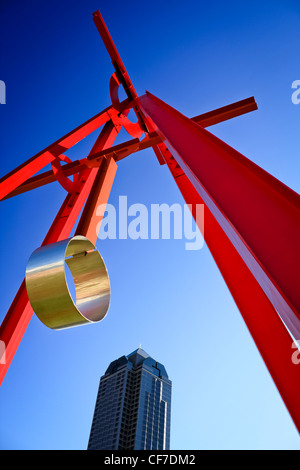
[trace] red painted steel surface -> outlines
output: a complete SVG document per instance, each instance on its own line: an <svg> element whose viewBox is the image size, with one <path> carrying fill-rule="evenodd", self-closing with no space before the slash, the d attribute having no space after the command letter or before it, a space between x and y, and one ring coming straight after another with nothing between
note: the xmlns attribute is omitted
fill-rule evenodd
<svg viewBox="0 0 300 470"><path fill-rule="evenodd" d="M89 120L49 146L44 150L25 162L5 176L0 179L0 200L2 199L17 187L52 161L68 149L73 146L88 135L108 121L110 118L107 112L112 107L110 107Z"/></svg>
<svg viewBox="0 0 300 470"><path fill-rule="evenodd" d="M125 117L129 110L129 100L125 100L118 104L120 109L118 111L112 106L110 106L79 126L75 129L64 136L22 164L0 179L0 200L4 199L7 195L25 182L33 175L60 156L67 150L109 121L114 118L118 119L118 115L121 110L124 114Z"/></svg>
<svg viewBox="0 0 300 470"><path fill-rule="evenodd" d="M141 106L144 113L148 115L157 127L158 133L205 203L225 232L277 311L295 337L300 339L300 294L298 273L300 260L300 246L299 242L300 224L300 199L299 195L209 132L149 93L140 98Z"/></svg>
<svg viewBox="0 0 300 470"><path fill-rule="evenodd" d="M192 212L195 219L196 204L204 204L204 220L205 230L204 237L207 245L239 309L253 339L296 426L300 432L300 406L299 402L300 390L300 379L299 368L291 360L293 350L292 345L293 341L274 308L239 254L207 207L198 193L182 170L174 165L176 161L165 147L164 158L179 189L186 203L192 205Z"/></svg>
<svg viewBox="0 0 300 470"><path fill-rule="evenodd" d="M126 69L114 43L109 32L105 23L99 11L96 11L93 15L94 22L102 39L107 50L111 58L113 65L115 69L115 79L119 81L123 86L129 100L132 101L133 108L138 118L139 123L141 128L147 131L147 127L145 125L145 121L144 117L141 113L141 109L137 106L138 96ZM110 90L114 102L116 95L114 88L114 84L112 82Z"/></svg>
<svg viewBox="0 0 300 470"><path fill-rule="evenodd" d="M114 159L118 161L133 152L151 147L156 151L156 146L162 141L157 133L148 134L149 139L140 141L137 139L123 143L101 152L99 152L86 158L69 163L61 167L62 174L67 177L75 174L89 167L93 166L93 161L97 160L97 156L106 156L109 151L114 154ZM252 111L257 110L257 105L253 97L252 97L217 109L191 118L195 122L199 123L203 127L207 127L244 114ZM32 177L28 179L2 199L7 199L58 180L51 170ZM159 153L156 154L161 164L166 162L161 158ZM124 101L120 104L124 107ZM119 124L119 129L122 127ZM122 113L126 115L125 111ZM124 157L122 155L124 150Z"/></svg>
<svg viewBox="0 0 300 470"><path fill-rule="evenodd" d="M111 156L107 158L103 158L92 187L89 194L88 199L77 227L75 235L85 235L95 246L96 244L98 232L97 227L101 222L103 216L99 216L97 213L97 208L101 205L107 203L113 183L117 169L117 164ZM112 122L108 122L103 132L104 142L99 146L103 148L110 147L118 134Z"/></svg>

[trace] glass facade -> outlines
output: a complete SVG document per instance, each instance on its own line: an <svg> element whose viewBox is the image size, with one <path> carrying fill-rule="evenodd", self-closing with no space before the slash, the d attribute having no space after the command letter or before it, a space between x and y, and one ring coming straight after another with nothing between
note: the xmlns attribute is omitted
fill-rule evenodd
<svg viewBox="0 0 300 470"><path fill-rule="evenodd" d="M101 377L88 446L88 450L170 450L171 391L172 384L163 365L157 362L140 348L127 356L123 356L110 364L104 376Z"/></svg>

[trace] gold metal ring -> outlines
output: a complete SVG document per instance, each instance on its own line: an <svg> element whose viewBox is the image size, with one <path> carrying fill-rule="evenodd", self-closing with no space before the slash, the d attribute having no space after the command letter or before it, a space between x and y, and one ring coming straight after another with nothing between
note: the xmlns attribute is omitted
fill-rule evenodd
<svg viewBox="0 0 300 470"><path fill-rule="evenodd" d="M28 262L26 270L26 287L30 303L38 318L48 327L54 329L62 329L100 321L106 316L110 301L110 284L108 274L102 257L91 241L81 235L48 245L43 246L34 251ZM68 266L73 277L76 293L76 305L73 300L68 287L65 268L65 262Z"/></svg>

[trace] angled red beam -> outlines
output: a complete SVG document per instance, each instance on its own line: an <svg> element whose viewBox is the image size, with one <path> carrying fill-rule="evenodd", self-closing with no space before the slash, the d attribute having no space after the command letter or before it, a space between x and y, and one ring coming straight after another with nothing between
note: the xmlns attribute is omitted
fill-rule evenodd
<svg viewBox="0 0 300 470"><path fill-rule="evenodd" d="M98 10L93 15L94 22L100 35L109 54L116 72L117 77L119 81L123 86L129 100L136 102L138 96L122 60L119 54L110 34L102 16ZM145 121L144 117L141 112L138 106L134 105L133 108L136 114L140 124L143 129L147 132L148 130Z"/></svg>
<svg viewBox="0 0 300 470"><path fill-rule="evenodd" d="M95 153L85 158L68 163L61 167L64 176L68 177L92 167L99 167L102 159L114 155L115 160L118 161L123 158L124 153L126 155L136 150L140 142L139 139L133 139L126 142ZM6 196L4 200L51 183L57 181L56 177L52 169L48 171L30 178L17 188Z"/></svg>
<svg viewBox="0 0 300 470"><path fill-rule="evenodd" d="M6 347L6 364L0 364L0 385L1 385L31 319L33 311L29 302L24 280L17 294L0 327L0 340L3 341ZM82 173L79 185L75 194L68 194L45 238L42 245L44 245L68 238L90 192L91 191L101 169L101 167L88 169ZM106 126L102 131L96 141L90 153L95 153L103 149L106 145L110 146L117 133L114 126ZM85 226L88 230L89 224L84 225L84 219L81 217L81 235L85 235ZM101 203L107 203L106 198ZM108 197L107 191L103 196Z"/></svg>
<svg viewBox="0 0 300 470"><path fill-rule="evenodd" d="M300 199L299 195L209 132L148 92L140 100L142 110L154 123L161 138L220 225L278 313L296 339L300 337L300 301L299 278L300 250L299 240L300 228Z"/></svg>
<svg viewBox="0 0 300 470"><path fill-rule="evenodd" d="M245 114L254 111L258 109L257 104L253 96L249 98L245 99L231 104L191 118L191 120L199 124L205 128L225 121ZM161 158L160 153L161 155L160 149L153 145L153 149L161 165L165 164L164 163L164 159ZM164 151L164 147L162 147L162 152Z"/></svg>
<svg viewBox="0 0 300 470"><path fill-rule="evenodd" d="M293 363L291 359L293 341L287 331L273 306L240 256L192 184L182 170L174 165L175 160L165 147L163 156L180 191L186 203L189 204L196 222L196 204L204 204L204 220L205 228L203 236L210 251L241 313L249 331L292 418L300 433L300 406L299 402L300 390L300 375L298 366Z"/></svg>
<svg viewBox="0 0 300 470"><path fill-rule="evenodd" d="M103 151L92 154L87 157L87 165L93 166L95 165L97 166L103 157L113 157L117 161L121 160L132 153L139 151L141 142L138 138L135 138L120 144L111 147L103 150Z"/></svg>
<svg viewBox="0 0 300 470"><path fill-rule="evenodd" d="M91 154L86 158L68 163L62 166L62 171L65 177L68 177L87 169L87 168L98 167L100 166L103 159L112 158L117 162L129 155L136 152L153 146L161 141L158 135L155 133L154 135L150 135L141 141L136 138L121 144L116 145L104 150ZM29 191L57 181L56 177L52 169L48 171L30 178L17 188L6 196L4 200L11 198Z"/></svg>
<svg viewBox="0 0 300 470"><path fill-rule="evenodd" d="M24 279L15 298L0 327L0 339L4 342L6 349L6 363L0 366L0 386L4 379L26 330L33 315L33 311L29 302ZM66 198L45 239L43 245L68 238L72 230L74 223L80 212L87 196L87 192L91 187L93 179L95 175L96 169L94 169L94 175L90 174L85 183L82 191L74 196L69 194Z"/></svg>
<svg viewBox="0 0 300 470"><path fill-rule="evenodd" d="M111 115L116 112L112 106L110 106L98 114L76 128L28 160L0 179L0 201L2 199L32 176L54 160L60 155L90 134L111 119ZM126 100L121 103L121 107L128 108L128 100Z"/></svg>
<svg viewBox="0 0 300 470"><path fill-rule="evenodd" d="M100 12L96 11L93 15L94 22L106 48L109 54L118 77L118 78L122 84L127 95L130 100L136 100L138 96L124 64L122 60ZM252 97L210 112L191 118L197 122L201 119L203 127L209 126L254 110L257 109L257 106L253 97Z"/></svg>
<svg viewBox="0 0 300 470"><path fill-rule="evenodd" d="M98 209L100 205L106 205L111 191L117 169L117 165L111 154L106 158L102 158L95 180L89 194L87 201L76 229L75 235L81 235L83 234L96 245L98 233L98 228L103 218L104 212L100 215L98 213ZM103 148L111 146L118 133L112 122L107 122L103 135L105 139L105 142L102 146Z"/></svg>
<svg viewBox="0 0 300 470"><path fill-rule="evenodd" d="M117 165L115 161L111 156L106 159L102 159L102 161L92 188L88 197L87 203L84 209L75 233L77 235L85 234L86 237L96 245L99 229L105 212L104 207L107 203L113 184L117 169ZM100 206L102 206L102 211L99 213Z"/></svg>
<svg viewBox="0 0 300 470"><path fill-rule="evenodd" d="M238 101L233 103L199 115L190 119L205 128L225 121L245 114L254 111L258 109L257 104L253 96L246 99Z"/></svg>
<svg viewBox="0 0 300 470"><path fill-rule="evenodd" d="M21 185L7 195L3 200L9 199L13 197L54 182L57 181L56 177L51 169L49 171L42 173L30 178ZM62 167L64 176L68 177L87 169L87 166L82 163L78 160L67 164Z"/></svg>
<svg viewBox="0 0 300 470"><path fill-rule="evenodd" d="M136 92L129 76L121 58L114 43L105 23L103 18L99 11L96 11L93 15L94 22L100 35L107 50L111 58L112 62L117 74L118 78L123 85L128 98L133 100L137 98L138 96Z"/></svg>
<svg viewBox="0 0 300 470"><path fill-rule="evenodd" d="M191 118L194 122L198 123L203 127L207 127L244 114L258 109L254 98L252 97ZM100 160L98 157L114 154L115 161L118 161L134 152L161 144L161 140L157 133L148 134L148 138L141 141L137 139L133 139L122 144L117 145L109 149L99 152L95 155L90 155L89 160L89 165L93 162L100 164ZM56 178L52 170L51 170L30 178L3 199L7 199L56 181ZM62 166L64 175L68 177L77 173L88 167L86 159L82 159ZM163 158L160 163L164 164Z"/></svg>

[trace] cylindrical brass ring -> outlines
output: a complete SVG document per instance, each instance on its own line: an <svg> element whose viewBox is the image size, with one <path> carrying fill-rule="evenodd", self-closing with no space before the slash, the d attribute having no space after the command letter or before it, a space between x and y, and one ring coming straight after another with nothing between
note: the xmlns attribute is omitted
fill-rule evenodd
<svg viewBox="0 0 300 470"><path fill-rule="evenodd" d="M88 323L97 322L103 319L107 313L110 301L110 284L108 274L102 257L91 241L81 235L48 245L43 246L34 251L28 262L26 270L26 287L30 303L38 318L47 326L53 329L60 329L73 327ZM76 305L73 300L68 287L65 268L66 262L73 277L76 293Z"/></svg>

